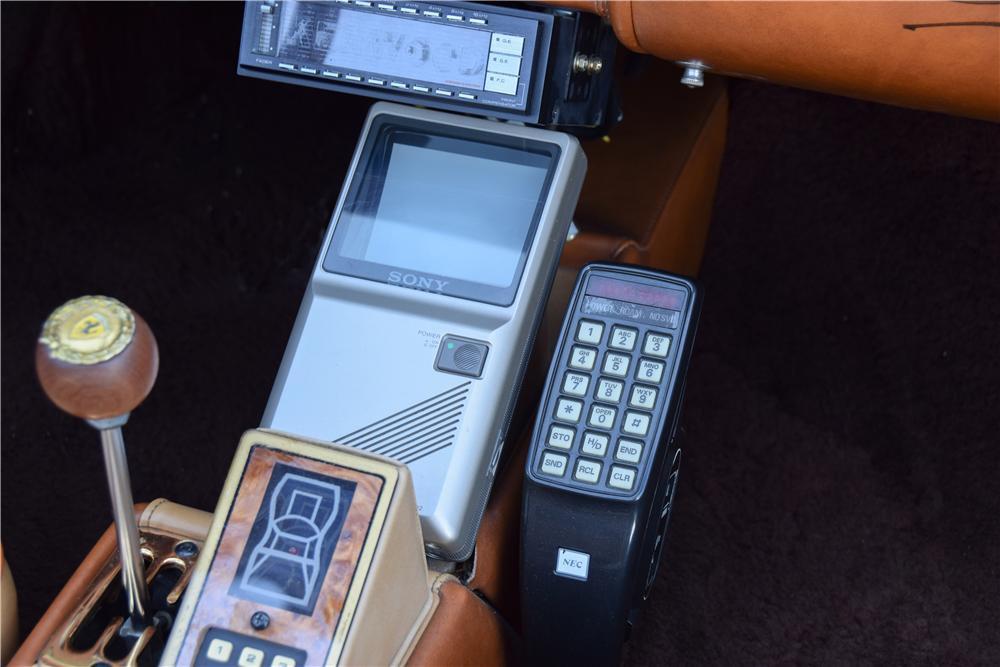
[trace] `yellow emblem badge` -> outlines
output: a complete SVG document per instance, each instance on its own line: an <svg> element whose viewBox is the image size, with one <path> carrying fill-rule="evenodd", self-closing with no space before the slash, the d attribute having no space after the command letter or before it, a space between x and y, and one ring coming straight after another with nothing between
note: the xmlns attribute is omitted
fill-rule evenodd
<svg viewBox="0 0 1000 667"><path fill-rule="evenodd" d="M45 322L39 341L48 347L50 355L56 359L79 365L92 365L111 359L125 349L132 340L135 332L135 320L131 311L119 301L113 298L101 296L84 296L67 302L55 310Z"/></svg>

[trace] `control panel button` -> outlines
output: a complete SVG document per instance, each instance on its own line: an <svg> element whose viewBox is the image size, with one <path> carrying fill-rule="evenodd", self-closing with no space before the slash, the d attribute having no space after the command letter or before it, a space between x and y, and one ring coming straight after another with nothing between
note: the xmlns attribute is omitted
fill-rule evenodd
<svg viewBox="0 0 1000 667"><path fill-rule="evenodd" d="M461 92L458 95L459 98L467 100L475 100L476 96L473 94Z"/></svg>
<svg viewBox="0 0 1000 667"><path fill-rule="evenodd" d="M604 402L617 403L620 401L624 387L624 383L614 380L601 378L595 392L595 399Z"/></svg>
<svg viewBox="0 0 1000 667"><path fill-rule="evenodd" d="M355 75L349 74L347 74L343 77L346 79L353 82L358 82L362 81L362 77Z"/></svg>
<svg viewBox="0 0 1000 667"><path fill-rule="evenodd" d="M569 367L585 370L592 370L595 366L597 355L597 350L579 346L574 346L571 351L569 363Z"/></svg>
<svg viewBox="0 0 1000 667"><path fill-rule="evenodd" d="M232 642L217 638L211 640L208 648L206 654L209 660L217 662L228 662L234 647Z"/></svg>
<svg viewBox="0 0 1000 667"><path fill-rule="evenodd" d="M484 87L486 91L499 93L509 95L515 95L517 92L518 78L519 77L487 71Z"/></svg>
<svg viewBox="0 0 1000 667"><path fill-rule="evenodd" d="M438 95L448 97L450 97L454 94L450 91L441 89L436 89L435 88L434 93Z"/></svg>
<svg viewBox="0 0 1000 667"><path fill-rule="evenodd" d="M413 90L418 92L425 93L429 93L431 89L425 86L414 84L412 87Z"/></svg>
<svg viewBox="0 0 1000 667"><path fill-rule="evenodd" d="M609 437L603 434L590 432L585 432L581 447L581 452L588 455L603 457L606 453L609 442Z"/></svg>
<svg viewBox="0 0 1000 667"><path fill-rule="evenodd" d="M613 428L617 412L616 408L598 405L593 405L587 422L589 426L602 429L609 430Z"/></svg>
<svg viewBox="0 0 1000 667"><path fill-rule="evenodd" d="M576 340L580 342L595 345L600 344L603 335L604 327L602 323L596 322L589 320L581 320L578 325L576 335Z"/></svg>
<svg viewBox="0 0 1000 667"><path fill-rule="evenodd" d="M446 15L446 20L458 22L464 21L464 17L460 15L454 14L450 14Z"/></svg>
<svg viewBox="0 0 1000 667"><path fill-rule="evenodd" d="M239 656L238 663L239 667L262 667L264 657L264 653L262 650L250 647L244 647Z"/></svg>
<svg viewBox="0 0 1000 667"><path fill-rule="evenodd" d="M580 401L564 398L560 398L557 402L554 418L558 420L570 423L575 423L579 422L584 404Z"/></svg>
<svg viewBox="0 0 1000 667"><path fill-rule="evenodd" d="M417 9L410 7L401 7L400 10L402 13L409 14L413 15L418 13Z"/></svg>
<svg viewBox="0 0 1000 667"><path fill-rule="evenodd" d="M642 436L647 435L651 419L649 414L636 412L626 411L622 427L623 432L633 435Z"/></svg>
<svg viewBox="0 0 1000 667"><path fill-rule="evenodd" d="M568 461L568 457L562 454L546 451L543 454L540 469L543 474L558 477L564 477L566 470Z"/></svg>
<svg viewBox="0 0 1000 667"><path fill-rule="evenodd" d="M587 459L578 459L576 465L573 476L574 479L587 483L596 484L599 480L602 468L602 464L600 462Z"/></svg>
<svg viewBox="0 0 1000 667"><path fill-rule="evenodd" d="M442 338L434 368L440 371L478 378L482 375L489 350L488 346L485 342L462 338L450 335L446 335Z"/></svg>
<svg viewBox="0 0 1000 667"><path fill-rule="evenodd" d="M407 84L402 82L393 81L389 83L391 87L399 89L408 89L408 85Z"/></svg>
<svg viewBox="0 0 1000 667"><path fill-rule="evenodd" d="M555 572L557 574L580 580L586 581L588 577L590 555L586 553L563 548L558 548Z"/></svg>
<svg viewBox="0 0 1000 667"><path fill-rule="evenodd" d="M270 667L297 667L296 662L292 657L280 655L275 655L271 662Z"/></svg>
<svg viewBox="0 0 1000 667"><path fill-rule="evenodd" d="M617 460L629 463L639 463L644 445L642 442L622 438L618 442L614 455Z"/></svg>
<svg viewBox="0 0 1000 667"><path fill-rule="evenodd" d="M379 9L385 11L395 11L395 7L390 4L380 3L377 5Z"/></svg>
<svg viewBox="0 0 1000 667"><path fill-rule="evenodd" d="M422 15L432 18L440 18L441 15L439 11L429 10L425 10Z"/></svg>
<svg viewBox="0 0 1000 667"><path fill-rule="evenodd" d="M278 67L287 70L294 71L295 67L293 64L285 63L278 63Z"/></svg>
<svg viewBox="0 0 1000 667"><path fill-rule="evenodd" d="M490 51L497 53L520 56L522 55L524 39L523 37L500 33L492 33L491 45Z"/></svg>
<svg viewBox="0 0 1000 667"><path fill-rule="evenodd" d="M634 385L630 396L629 403L630 407L640 408L648 410L652 410L654 406L659 391L653 387L641 385Z"/></svg>
<svg viewBox="0 0 1000 667"><path fill-rule="evenodd" d="M585 374L571 372L567 372L562 386L562 392L574 396L586 396L587 392L589 388L590 376Z"/></svg>
<svg viewBox="0 0 1000 667"><path fill-rule="evenodd" d="M547 442L549 446L560 449L569 450L572 446L575 436L575 429L555 425L551 425Z"/></svg>
<svg viewBox="0 0 1000 667"><path fill-rule="evenodd" d="M325 70L324 70L322 73L323 76L333 78L339 78L341 73L333 71Z"/></svg>
<svg viewBox="0 0 1000 667"><path fill-rule="evenodd" d="M609 352L604 359L603 370L604 374L612 375L616 377L627 377L631 358L625 354L615 353Z"/></svg>
<svg viewBox="0 0 1000 667"><path fill-rule="evenodd" d="M477 25L487 25L487 19L481 18L473 17L468 19L468 22Z"/></svg>
<svg viewBox="0 0 1000 667"><path fill-rule="evenodd" d="M638 331L629 327L615 326L612 330L609 340L609 346L615 349L627 351L632 351L635 347L638 336Z"/></svg>
<svg viewBox="0 0 1000 667"><path fill-rule="evenodd" d="M638 364L635 379L641 381L645 381L653 383L657 383L661 382L665 368L665 363L649 359L641 359Z"/></svg>
<svg viewBox="0 0 1000 667"><path fill-rule="evenodd" d="M628 491L632 490L635 484L636 476L636 470L632 468L617 466L612 466L608 481L608 485L613 488Z"/></svg>
<svg viewBox="0 0 1000 667"><path fill-rule="evenodd" d="M376 78L368 78L367 81L370 84L380 86L385 85L385 80L380 79Z"/></svg>
<svg viewBox="0 0 1000 667"><path fill-rule="evenodd" d="M488 71L516 76L520 75L521 57L495 53L490 53L488 60L487 69Z"/></svg>
<svg viewBox="0 0 1000 667"><path fill-rule="evenodd" d="M671 341L671 337L666 334L662 334L654 332L650 332L646 335L643 349L643 353L647 355L664 358L668 355Z"/></svg>
<svg viewBox="0 0 1000 667"><path fill-rule="evenodd" d="M317 74L317 70L315 68L303 66L301 68L300 66L300 71L307 74Z"/></svg>

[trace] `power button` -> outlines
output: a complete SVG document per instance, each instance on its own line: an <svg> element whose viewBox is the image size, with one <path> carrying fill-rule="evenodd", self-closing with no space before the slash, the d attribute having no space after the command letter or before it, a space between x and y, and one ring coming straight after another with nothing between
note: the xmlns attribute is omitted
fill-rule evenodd
<svg viewBox="0 0 1000 667"><path fill-rule="evenodd" d="M441 341L435 365L436 370L477 378L482 375L489 348L485 342L446 334Z"/></svg>

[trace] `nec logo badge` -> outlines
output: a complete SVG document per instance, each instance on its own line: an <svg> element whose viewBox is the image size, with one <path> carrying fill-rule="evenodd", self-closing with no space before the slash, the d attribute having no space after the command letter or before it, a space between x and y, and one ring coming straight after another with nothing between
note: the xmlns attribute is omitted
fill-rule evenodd
<svg viewBox="0 0 1000 667"><path fill-rule="evenodd" d="M390 271L388 278L388 283L419 290L441 293L449 281L442 280L425 276L409 273L404 273L397 271Z"/></svg>
<svg viewBox="0 0 1000 667"><path fill-rule="evenodd" d="M586 581L589 574L589 569L590 555L584 552L563 548L558 548L555 574L579 580Z"/></svg>

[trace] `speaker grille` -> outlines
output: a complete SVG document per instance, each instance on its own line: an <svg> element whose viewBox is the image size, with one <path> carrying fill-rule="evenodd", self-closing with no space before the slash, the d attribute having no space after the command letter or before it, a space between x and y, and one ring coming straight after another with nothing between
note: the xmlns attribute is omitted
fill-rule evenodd
<svg viewBox="0 0 1000 667"><path fill-rule="evenodd" d="M408 408L334 440L334 442L396 459L403 463L408 464L453 445L464 410L471 382L466 382L447 391L431 397Z"/></svg>

